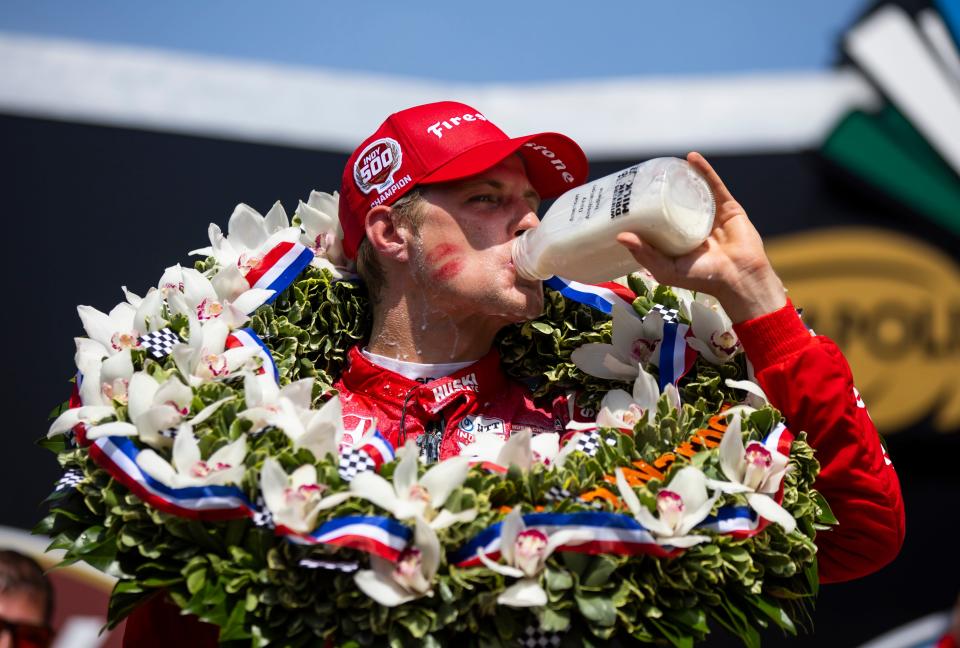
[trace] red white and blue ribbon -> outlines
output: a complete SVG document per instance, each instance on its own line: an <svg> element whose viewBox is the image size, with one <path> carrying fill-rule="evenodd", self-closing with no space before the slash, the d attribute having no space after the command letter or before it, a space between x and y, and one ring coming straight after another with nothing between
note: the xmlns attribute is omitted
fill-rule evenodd
<svg viewBox="0 0 960 648"><path fill-rule="evenodd" d="M383 436L378 429L369 437L363 440L358 449L366 452L375 464L375 470L379 471L380 467L384 464L394 460L396 455L393 445Z"/></svg>
<svg viewBox="0 0 960 648"><path fill-rule="evenodd" d="M627 288L614 284L606 284L611 287L585 284L555 276L543 282L544 286L560 292L563 296L573 301L584 304L611 316L615 304L620 304L632 308L632 292Z"/></svg>
<svg viewBox="0 0 960 648"><path fill-rule="evenodd" d="M670 557L677 553L657 544L652 534L631 516L613 513L588 511L573 513L530 513L522 516L527 529L537 530L547 535L563 530L583 530L592 535L592 539L584 543L560 546L556 551L596 554L611 553L623 555L650 554L661 557ZM478 552L494 560L499 557L502 522L497 522L481 532L451 556L451 563L459 567L468 567L482 565Z"/></svg>
<svg viewBox="0 0 960 648"><path fill-rule="evenodd" d="M158 481L142 470L135 460L141 451L128 437L104 437L92 442L89 452L96 462L143 501L156 509L175 515L192 519L213 521L248 517L255 518L260 512L236 486L209 486L172 488ZM277 527L276 532L299 544L326 544L357 549L394 561L413 536L410 529L391 518L368 516L350 516L330 520L310 534L299 533L282 526Z"/></svg>
<svg viewBox="0 0 960 648"><path fill-rule="evenodd" d="M764 445L771 445L771 441L775 441L777 451L784 455L789 457L794 437L793 433L789 431L785 424L781 422L772 429L765 438Z"/></svg>
<svg viewBox="0 0 960 648"><path fill-rule="evenodd" d="M755 511L749 506L725 506L720 508L716 514L709 516L696 526L694 530L703 531L707 530L722 534L742 538L754 535L764 528L768 522L764 519L759 517Z"/></svg>
<svg viewBox="0 0 960 648"><path fill-rule="evenodd" d="M302 271L310 264L314 257L313 251L299 243L285 241L278 244L265 254L258 264L246 273L245 278L251 287L276 291L265 303L270 303L299 276Z"/></svg>
<svg viewBox="0 0 960 648"><path fill-rule="evenodd" d="M261 338L250 328L234 329L228 336L225 343L225 348L229 349L241 347L258 348L258 355L261 359L263 364L259 373L264 373L269 369L277 384L279 384L279 373L276 365L271 353Z"/></svg>
<svg viewBox="0 0 960 648"><path fill-rule="evenodd" d="M310 534L297 533L281 526L277 528L278 533L286 535L291 541L301 544L325 544L356 549L378 556L390 561L396 561L402 551L406 548L412 537L412 530L392 518L373 516L348 516L333 519L325 523Z"/></svg>
<svg viewBox="0 0 960 648"><path fill-rule="evenodd" d="M202 520L221 520L251 517L257 510L237 486L206 486L179 488L172 488L158 481L142 470L135 460L140 451L130 438L116 436L97 439L90 445L89 452L96 462L144 502L161 511L186 518Z"/></svg>
<svg viewBox="0 0 960 648"><path fill-rule="evenodd" d="M663 328L662 339L659 352L659 388L662 393L667 384L676 384L695 364L697 357L697 352L687 344L686 340L689 330L689 325L678 322L663 322Z"/></svg>

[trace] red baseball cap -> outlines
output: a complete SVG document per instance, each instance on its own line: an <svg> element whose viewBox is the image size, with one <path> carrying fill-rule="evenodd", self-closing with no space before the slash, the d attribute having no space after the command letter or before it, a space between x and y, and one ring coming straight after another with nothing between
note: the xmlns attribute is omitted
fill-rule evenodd
<svg viewBox="0 0 960 648"><path fill-rule="evenodd" d="M344 235L343 246L347 257L355 258L360 243L365 235L365 218L369 210L378 205L390 205L418 185L456 180L473 176L494 166L515 152L523 156L529 181L542 198L553 198L585 181L588 174L588 162L581 148L571 139L561 134L547 132L515 138L510 138L476 109L458 102L437 102L413 107L393 114L351 154L344 169L340 191L339 216Z"/></svg>

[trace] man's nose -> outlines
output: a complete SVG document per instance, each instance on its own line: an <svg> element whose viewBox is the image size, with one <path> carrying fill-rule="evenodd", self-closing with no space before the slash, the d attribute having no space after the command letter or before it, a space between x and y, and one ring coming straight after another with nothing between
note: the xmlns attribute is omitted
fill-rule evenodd
<svg viewBox="0 0 960 648"><path fill-rule="evenodd" d="M535 228L539 225L540 221L535 211L526 206L521 216L514 229L514 236L520 236L524 231Z"/></svg>

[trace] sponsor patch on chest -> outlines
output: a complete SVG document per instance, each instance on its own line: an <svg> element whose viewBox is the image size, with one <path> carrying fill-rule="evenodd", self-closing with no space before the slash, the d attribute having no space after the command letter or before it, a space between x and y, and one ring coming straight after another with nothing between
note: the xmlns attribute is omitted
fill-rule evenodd
<svg viewBox="0 0 960 648"><path fill-rule="evenodd" d="M487 417L480 415L466 415L460 422L458 426L461 431L473 435L492 434L504 438L506 437L506 427L505 423L502 419L493 417Z"/></svg>
<svg viewBox="0 0 960 648"><path fill-rule="evenodd" d="M471 373L465 376L445 382L433 388L435 402L440 403L456 394L466 391L479 392L479 384L475 373Z"/></svg>

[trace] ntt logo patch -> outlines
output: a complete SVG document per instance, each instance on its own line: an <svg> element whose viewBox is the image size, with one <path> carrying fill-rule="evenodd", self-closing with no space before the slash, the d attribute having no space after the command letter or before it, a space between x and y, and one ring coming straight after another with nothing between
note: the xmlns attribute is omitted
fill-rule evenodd
<svg viewBox="0 0 960 648"><path fill-rule="evenodd" d="M354 164L354 178L358 188L366 194L368 194L375 189L381 194L394 183L394 174L400 167L402 163L402 152L399 143L391 138L382 138L372 142L360 153Z"/></svg>

